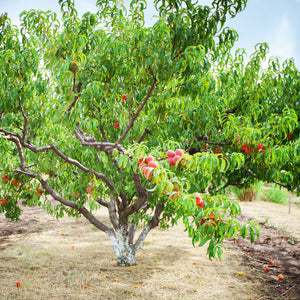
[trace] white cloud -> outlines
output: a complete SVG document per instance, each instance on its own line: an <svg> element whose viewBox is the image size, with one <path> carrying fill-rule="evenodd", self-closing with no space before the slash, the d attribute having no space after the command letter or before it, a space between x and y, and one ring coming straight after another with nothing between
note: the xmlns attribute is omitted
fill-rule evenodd
<svg viewBox="0 0 300 300"><path fill-rule="evenodd" d="M284 60L288 58L296 58L297 54L296 47L296 38L294 35L293 28L290 23L286 15L282 15L281 19L280 21L272 32L268 39L270 42L270 52L271 56L278 56L282 58Z"/></svg>

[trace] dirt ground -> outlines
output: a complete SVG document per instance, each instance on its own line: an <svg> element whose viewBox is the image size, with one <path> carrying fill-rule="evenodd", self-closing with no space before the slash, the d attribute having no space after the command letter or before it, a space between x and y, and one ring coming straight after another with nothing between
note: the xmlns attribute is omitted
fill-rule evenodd
<svg viewBox="0 0 300 300"><path fill-rule="evenodd" d="M137 255L137 266L124 268L117 266L113 251L106 235L97 230L84 219L75 219L64 218L57 221L38 208L25 208L20 222L13 223L0 216L0 299L223 299L300 299L300 208L293 206L290 216L286 206L268 202L255 201L241 203L243 213L240 220L254 219L258 221L261 227L260 237L253 245L247 240L231 240L226 242L226 250L221 261L215 260L209 262L205 248L193 248L182 224L165 231L156 228L148 236L143 246ZM108 216L101 209L98 214L108 221ZM267 273L264 272L264 264L271 270ZM20 288L15 287L18 281L22 283ZM283 280L278 279L279 274L284 275ZM272 259L274 265L269 264Z"/></svg>

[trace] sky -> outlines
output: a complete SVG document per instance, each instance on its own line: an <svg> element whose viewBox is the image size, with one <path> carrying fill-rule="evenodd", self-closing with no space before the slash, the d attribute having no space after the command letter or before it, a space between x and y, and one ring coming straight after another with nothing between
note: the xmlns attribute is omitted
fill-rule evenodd
<svg viewBox="0 0 300 300"><path fill-rule="evenodd" d="M248 0L246 9L240 13L233 19L229 19L225 26L231 27L237 31L239 35L239 39L236 44L235 48L245 48L248 54L254 53L256 43L265 42L269 44L270 50L269 56L275 56L280 57L281 62L286 59L294 58L297 68L300 69L300 0ZM13 24L19 25L19 14L24 10L34 9L51 10L59 12L58 0L0 0L0 14L6 11ZM96 0L75 0L76 8L80 16L87 11L95 12L97 10L96 5ZM151 16L156 14L151 0L149 3L146 16L146 24L150 25L156 20ZM199 3L209 3L209 0L199 0ZM128 4L129 0L123 1Z"/></svg>

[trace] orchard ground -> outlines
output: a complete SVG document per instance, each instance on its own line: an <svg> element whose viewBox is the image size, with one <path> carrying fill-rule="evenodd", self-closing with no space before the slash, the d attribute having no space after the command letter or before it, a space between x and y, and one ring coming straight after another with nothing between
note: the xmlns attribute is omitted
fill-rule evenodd
<svg viewBox="0 0 300 300"><path fill-rule="evenodd" d="M243 219L253 218L261 224L261 237L253 244L243 239L227 241L222 261L214 260L209 262L205 248L193 248L182 224L165 231L157 229L150 233L137 257L137 267L118 267L109 241L105 234L95 229L83 218L74 220L66 217L58 221L52 218L39 208L25 208L19 223L13 223L0 216L0 299L207 299L300 299L300 209L294 205L289 216L287 206L269 202L255 201L241 203ZM108 218L101 209L99 213L109 222ZM264 265L269 266L269 273L264 273ZM283 280L278 279L279 273L284 276ZM16 283L21 281L21 286L17 288ZM272 259L274 265L269 264Z"/></svg>

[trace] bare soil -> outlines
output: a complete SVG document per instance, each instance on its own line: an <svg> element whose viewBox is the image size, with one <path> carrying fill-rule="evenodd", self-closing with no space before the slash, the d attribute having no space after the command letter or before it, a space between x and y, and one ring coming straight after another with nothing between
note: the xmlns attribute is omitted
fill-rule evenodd
<svg viewBox="0 0 300 300"><path fill-rule="evenodd" d="M241 203L243 213L240 220L256 219L261 227L260 237L253 245L247 240L240 239L227 241L222 261L214 260L209 262L205 247L194 249L181 223L167 231L156 229L151 232L137 255L137 267L118 267L109 240L106 235L97 230L84 219L75 219L63 218L57 221L49 216L41 209L25 207L21 221L15 223L7 220L0 214L0 299L223 299L300 299L300 208L293 207L290 216L286 206L268 202L255 201ZM100 209L99 214L104 220L109 221L106 213ZM269 273L264 272L264 265L269 266ZM18 280L22 283L20 288L15 287ZM284 275L283 280L278 279L279 274ZM274 265L269 264L272 259Z"/></svg>

